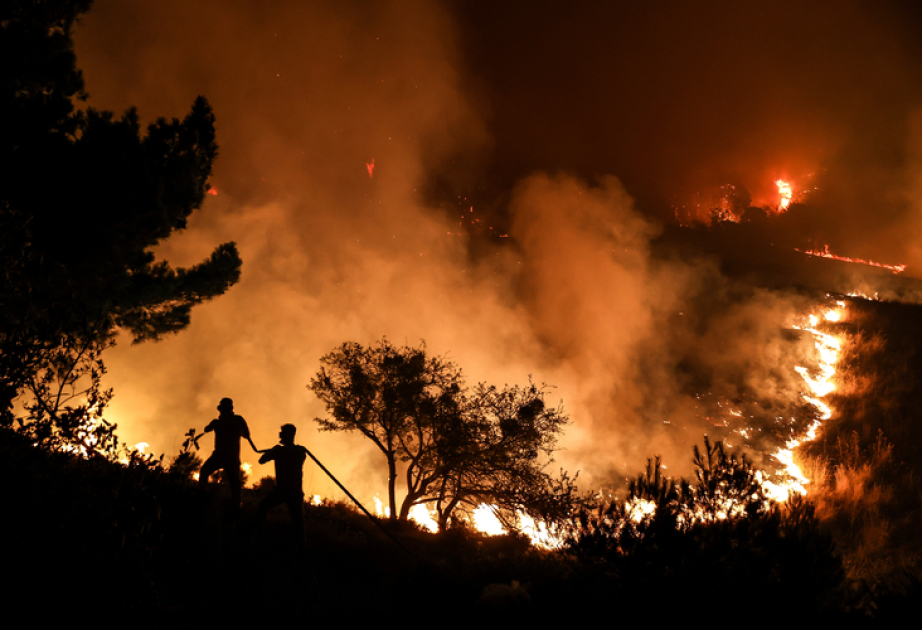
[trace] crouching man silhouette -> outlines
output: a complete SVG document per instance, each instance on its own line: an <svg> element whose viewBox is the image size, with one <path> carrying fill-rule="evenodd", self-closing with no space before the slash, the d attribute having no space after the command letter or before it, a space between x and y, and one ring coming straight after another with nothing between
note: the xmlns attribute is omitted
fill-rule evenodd
<svg viewBox="0 0 922 630"><path fill-rule="evenodd" d="M296 428L293 424L284 424L279 432L280 444L264 452L258 461L262 464L275 460L276 486L259 504L257 517L260 529L270 509L283 503L287 505L294 531L297 544L301 545L304 541L303 501L304 495L302 487L303 479L303 464L307 455L307 449L294 443Z"/></svg>
<svg viewBox="0 0 922 630"><path fill-rule="evenodd" d="M215 445L213 453L202 465L199 476L199 482L203 486L208 482L208 478L218 470L222 470L229 484L234 511L240 508L242 481L240 471L240 438L246 438L253 450L259 452L251 439L247 423L241 416L234 414L233 407L233 401L229 398L223 398L218 405L219 417L207 425L204 432L215 432Z"/></svg>

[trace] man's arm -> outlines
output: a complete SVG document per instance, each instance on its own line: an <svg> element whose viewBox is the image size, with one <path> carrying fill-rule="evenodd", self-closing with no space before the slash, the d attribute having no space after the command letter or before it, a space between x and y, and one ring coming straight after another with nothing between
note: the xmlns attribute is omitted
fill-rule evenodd
<svg viewBox="0 0 922 630"><path fill-rule="evenodd" d="M239 420L241 427L241 436L246 438L254 452L260 453L265 451L261 451L256 447L251 438L248 426L244 418L238 415L237 417Z"/></svg>
<svg viewBox="0 0 922 630"><path fill-rule="evenodd" d="M259 458L259 463L264 464L274 459L275 454L274 453L274 448L263 451L264 454Z"/></svg>

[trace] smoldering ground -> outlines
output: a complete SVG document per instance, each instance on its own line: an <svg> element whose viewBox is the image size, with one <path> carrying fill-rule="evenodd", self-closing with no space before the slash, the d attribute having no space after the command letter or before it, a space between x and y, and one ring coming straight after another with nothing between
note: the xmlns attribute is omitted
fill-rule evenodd
<svg viewBox="0 0 922 630"><path fill-rule="evenodd" d="M661 453L673 473L688 465L690 446L714 426L696 397L703 389L730 400L746 395L789 401L799 395L792 352L781 331L807 305L797 296L738 286L720 274L713 260L651 255L664 199L700 174L718 179L732 169L757 195L777 163L802 171L828 165L827 197L849 201L822 205L821 217L847 208L846 234L868 233L912 256L910 233L887 240L911 219L909 160L898 157L881 175L899 190L883 215L861 202L878 189L869 182L853 200L836 184L859 167L842 148L862 145L851 122L878 102L870 95L850 100L846 78L872 76L879 66L867 60L844 74L832 101L809 87L813 72L833 57L800 49L800 59L762 49L780 18L746 17L747 30L729 30L734 12L714 25L685 11L631 10L618 22L618 44L586 69L594 44L568 46L594 20L564 11L576 23L559 25L560 38L515 45L530 32L535 38L551 27L556 10L524 20L503 47L490 40L499 22L473 42L466 39L482 16L451 3L109 2L98 0L76 32L78 63L84 70L91 106L118 111L136 105L142 118L183 116L197 94L206 94L214 108L220 152L212 182L216 189L182 235L160 246L158 254L178 266L195 263L220 242L235 240L244 261L243 279L226 295L196 310L189 330L156 344L120 344L108 354L109 382L116 390L111 414L126 442L149 441L157 452L175 453L187 428L205 426L221 396L233 396L260 447L274 443L280 423L296 422L302 440L359 495L383 494L385 472L379 454L359 437L316 433L311 419L326 413L306 387L322 356L345 341L420 344L457 362L471 383L549 382L572 418L555 465L581 471L582 486L592 487L640 470L646 457ZM719 58L724 79L699 95L670 60L726 26L726 52L708 44L699 62L684 64L703 77ZM510 238L471 237L460 228L457 198L482 185L493 213L481 216ZM825 41L844 51L843 36L818 8L809 10L795 30L817 50ZM878 81L898 86L916 58L895 42L875 49L895 75ZM873 47L887 35L892 15L878 12L856 53ZM859 27L863 6L849 3L834 19L848 33ZM906 118L918 103L913 92L888 101L886 113ZM736 73L724 58L753 46L761 51ZM774 96L772 81L753 75L770 67L792 100ZM671 41L673 53L643 56L650 42ZM318 474L306 491L336 494ZM716 112L699 101L717 91L724 98ZM447 198L433 199L433 180L441 181ZM886 141L912 156L903 137ZM523 50L552 65L522 61ZM598 85L619 86L597 94Z"/></svg>

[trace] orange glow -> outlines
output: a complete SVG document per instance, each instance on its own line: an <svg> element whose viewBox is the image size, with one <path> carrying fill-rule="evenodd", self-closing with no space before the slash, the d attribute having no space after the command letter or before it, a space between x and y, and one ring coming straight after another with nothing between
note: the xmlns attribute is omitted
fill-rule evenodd
<svg viewBox="0 0 922 630"><path fill-rule="evenodd" d="M375 164L375 162L374 157L370 163L366 163L366 167L370 178L373 178L373 172Z"/></svg>
<svg viewBox="0 0 922 630"><path fill-rule="evenodd" d="M896 274L903 272L907 266L903 264L897 265L891 265L863 259L844 257L835 255L830 252L828 244L821 250L814 250L814 249L803 251L795 248L795 251L801 251L807 255L833 259L845 262L856 263L880 268L887 269Z"/></svg>

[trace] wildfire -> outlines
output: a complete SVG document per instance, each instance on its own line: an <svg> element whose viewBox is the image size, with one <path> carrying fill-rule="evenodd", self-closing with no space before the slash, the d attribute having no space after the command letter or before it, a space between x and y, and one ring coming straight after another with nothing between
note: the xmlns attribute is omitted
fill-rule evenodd
<svg viewBox="0 0 922 630"><path fill-rule="evenodd" d="M410 509L409 518L415 522L427 531L433 533L438 532L438 523L427 508L423 505L417 504Z"/></svg>
<svg viewBox="0 0 922 630"><path fill-rule="evenodd" d="M629 518L636 523L641 523L644 519L653 515L656 510L656 504L652 501L640 498L635 498L627 504Z"/></svg>
<svg viewBox="0 0 922 630"><path fill-rule="evenodd" d="M852 291L846 294L850 297L855 297L867 300L876 301L880 301L879 295L876 291L873 296L872 296L859 291Z"/></svg>
<svg viewBox="0 0 922 630"><path fill-rule="evenodd" d="M375 506L375 514L380 518L390 518L390 508L383 506L383 503L377 495L373 498Z"/></svg>
<svg viewBox="0 0 922 630"><path fill-rule="evenodd" d="M847 318L846 302L837 300L834 307L804 317L803 321L791 327L812 335L818 361L812 369L800 365L793 368L803 381L806 390L801 397L816 410L816 418L802 434L789 440L772 455L779 465L777 474L758 470L756 476L766 496L778 502L784 502L794 493L805 495L810 481L794 460L794 449L814 439L822 423L832 417L834 411L823 399L836 390L836 366L841 354L843 339L819 329L825 324L842 322ZM684 521L707 523L744 515L745 507L738 497L726 496L722 498L717 496L716 511L710 512L701 507L683 516ZM549 549L559 548L563 543L562 539L551 532L545 523L537 522L526 514L520 513L516 515L519 531L528 537L534 546ZM496 514L496 507L482 503L472 512L470 526L476 531L493 536L506 534L507 530ZM656 502L635 497L625 505L629 519L638 524L652 517L656 510ZM438 531L437 521L425 505L416 505L410 511L409 518L433 534ZM390 511L376 495L374 496L375 511L379 517L390 517ZM728 406L726 413L733 418L743 418L743 412ZM736 431L746 438L748 429L740 429Z"/></svg>
<svg viewBox="0 0 922 630"><path fill-rule="evenodd" d="M906 269L906 265L891 265L858 258L852 258L835 255L830 252L828 244L821 250L813 249L803 251L795 248L795 251L801 251L807 255L833 259L845 262L856 263L890 270L893 274L898 274L902 272Z"/></svg>
<svg viewBox="0 0 922 630"><path fill-rule="evenodd" d="M546 523L536 521L526 514L521 512L517 514L519 532L528 537L534 546L547 549L559 548L563 543L563 539L553 534L548 528ZM495 506L482 503L473 511L470 526L476 531L489 536L499 536L507 534L507 530L496 515ZM438 524L433 513L425 505L417 504L412 507L409 512L409 519L431 533L438 533ZM375 495L373 499L375 506L375 514L380 518L387 518L391 515L389 508L385 506L379 497Z"/></svg>
<svg viewBox="0 0 922 630"><path fill-rule="evenodd" d="M763 481L763 488L769 496L777 501L786 501L792 492L806 494L806 485L810 482L793 460L793 450L802 443L813 440L820 425L832 416L832 409L821 399L836 390L834 379L836 372L836 364L840 356L841 346L840 339L817 330L821 318L827 322L839 322L846 316L845 303L839 300L836 308L826 310L822 315L810 315L805 325L795 325L794 328L810 332L814 337L815 347L820 357L818 375L813 377L809 369L796 365L795 370L800 374L812 395L804 394L804 400L810 403L819 413L819 417L800 438L789 440L784 446L772 455L781 465L788 479L780 484L767 480Z"/></svg>
<svg viewBox="0 0 922 630"><path fill-rule="evenodd" d="M793 190L791 184L781 179L775 181L776 186L777 186L780 199L778 207L780 213L787 210L793 198Z"/></svg>
<svg viewBox="0 0 922 630"><path fill-rule="evenodd" d="M497 517L492 507L482 502L474 511L472 516L474 528L478 531L489 535L498 536L506 533L505 529L500 521Z"/></svg>

